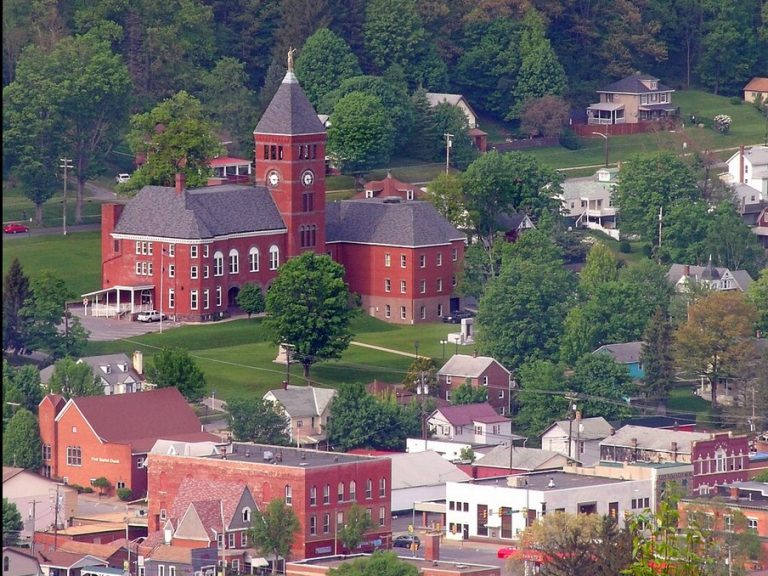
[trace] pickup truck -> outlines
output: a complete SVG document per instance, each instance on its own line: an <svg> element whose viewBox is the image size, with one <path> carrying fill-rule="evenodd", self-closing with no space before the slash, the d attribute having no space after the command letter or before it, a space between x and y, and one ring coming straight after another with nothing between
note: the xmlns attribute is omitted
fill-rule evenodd
<svg viewBox="0 0 768 576"><path fill-rule="evenodd" d="M152 311L142 312L137 315L137 320L141 322L154 322L167 319L167 315L163 314L156 310L150 310Z"/></svg>

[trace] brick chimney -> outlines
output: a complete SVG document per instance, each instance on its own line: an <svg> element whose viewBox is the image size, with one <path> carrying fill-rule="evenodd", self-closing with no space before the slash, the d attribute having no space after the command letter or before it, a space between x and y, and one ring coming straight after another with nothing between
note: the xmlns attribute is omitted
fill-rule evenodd
<svg viewBox="0 0 768 576"><path fill-rule="evenodd" d="M685 266L684 264L684 270L683 274L687 277L690 276L690 265L686 264Z"/></svg>
<svg viewBox="0 0 768 576"><path fill-rule="evenodd" d="M422 536L425 548L424 553L424 560L427 562L438 561L440 558L440 534L434 534L430 533Z"/></svg>
<svg viewBox="0 0 768 576"><path fill-rule="evenodd" d="M181 195L185 188L185 175L181 172L177 172L175 176L175 190L177 195Z"/></svg>
<svg viewBox="0 0 768 576"><path fill-rule="evenodd" d="M739 148L739 183L742 184L744 183L744 145L740 145Z"/></svg>

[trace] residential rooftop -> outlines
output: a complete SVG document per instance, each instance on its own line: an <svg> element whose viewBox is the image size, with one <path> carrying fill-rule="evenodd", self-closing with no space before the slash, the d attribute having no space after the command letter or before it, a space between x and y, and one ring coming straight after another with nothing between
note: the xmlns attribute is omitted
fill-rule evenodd
<svg viewBox="0 0 768 576"><path fill-rule="evenodd" d="M225 454L205 456L208 458L232 460L240 462L250 462L256 464L271 464L279 466L298 467L316 467L347 463L362 462L370 460L377 457L352 454L322 451L310 449L247 443L234 442Z"/></svg>
<svg viewBox="0 0 768 576"><path fill-rule="evenodd" d="M625 482L625 480L596 476L589 476L559 471L516 475L476 480L471 483L479 485L497 485L512 488L553 491L594 486L600 486ZM510 486L507 481L516 482L528 482L521 486ZM555 484L550 488L550 480Z"/></svg>

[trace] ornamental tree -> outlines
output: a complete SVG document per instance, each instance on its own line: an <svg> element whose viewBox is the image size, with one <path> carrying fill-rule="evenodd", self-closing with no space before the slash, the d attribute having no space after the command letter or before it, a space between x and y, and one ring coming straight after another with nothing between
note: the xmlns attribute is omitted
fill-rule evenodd
<svg viewBox="0 0 768 576"><path fill-rule="evenodd" d="M273 557L272 574L278 574L278 557L288 558L295 537L301 526L294 510L285 503L282 498L272 499L263 511L257 509L253 513L249 535L252 542L262 551L271 553Z"/></svg>
<svg viewBox="0 0 768 576"><path fill-rule="evenodd" d="M183 396L190 402L196 402L203 398L206 388L205 376L187 350L178 349L164 349L153 357L147 369L147 379L159 388L170 387L176 387Z"/></svg>
<svg viewBox="0 0 768 576"><path fill-rule="evenodd" d="M349 325L355 311L351 304L350 292L344 280L344 268L325 255L319 255L312 252L305 252L299 256L291 259L281 266L267 294L266 303L267 317L263 323L271 330L275 344L289 344L293 346L293 355L303 366L305 379L309 377L311 365L322 360L340 358L352 338Z"/></svg>

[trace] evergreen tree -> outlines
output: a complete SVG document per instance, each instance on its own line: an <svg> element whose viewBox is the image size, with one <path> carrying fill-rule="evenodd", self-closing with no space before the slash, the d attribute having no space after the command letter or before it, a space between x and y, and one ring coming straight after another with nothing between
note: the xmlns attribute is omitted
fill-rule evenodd
<svg viewBox="0 0 768 576"><path fill-rule="evenodd" d="M3 294L3 351L17 351L24 347L23 328L23 318L20 313L29 295L29 278L25 275L18 259L14 258L4 279Z"/></svg>
<svg viewBox="0 0 768 576"><path fill-rule="evenodd" d="M658 308L649 321L644 334L640 359L644 372L643 380L648 395L666 401L674 384L675 374L675 367L672 349L673 341L672 328L662 309Z"/></svg>

